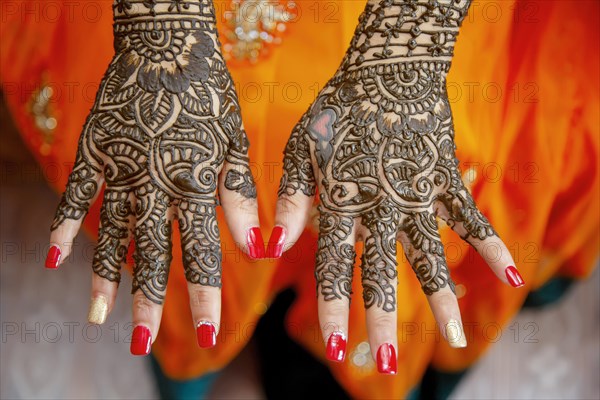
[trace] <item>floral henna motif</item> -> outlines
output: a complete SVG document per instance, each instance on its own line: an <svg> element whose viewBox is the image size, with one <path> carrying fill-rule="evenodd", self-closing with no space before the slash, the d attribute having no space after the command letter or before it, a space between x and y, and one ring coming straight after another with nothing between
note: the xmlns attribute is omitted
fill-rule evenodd
<svg viewBox="0 0 600 400"><path fill-rule="evenodd" d="M226 176L225 185L227 189L238 192L247 198L256 198L257 196L255 184L253 178L253 176L249 170L242 172L235 170L229 170Z"/></svg>
<svg viewBox="0 0 600 400"><path fill-rule="evenodd" d="M79 220L84 216L99 190L103 177L107 187L101 217L100 237L93 265L94 272L107 279L118 282L131 235L135 242L133 291L140 290L152 301L162 304L171 258L171 220L177 216L182 230L186 276L190 282L221 287L221 252L215 210L219 176L226 161L230 164L225 177L225 188L248 198L256 198L256 190L248 162L248 141L242 123L234 85L219 50L214 9L211 0L114 0L114 18L115 55L101 83L96 100L81 137L76 164L52 226L53 231L66 219Z"/></svg>
<svg viewBox="0 0 600 400"><path fill-rule="evenodd" d="M363 295L366 307L376 306L390 312L396 308L396 241L399 236L405 237L410 251L409 258L426 294L432 294L444 287L454 287L447 269L436 220L438 205L447 208L447 219L450 226L461 228L465 240L482 239L496 235L489 223L478 210L461 180L455 153L453 120L446 90L446 80L459 27L470 5L470 0L370 0L360 20L354 37L339 70L326 86L292 133L284 154L284 171L279 194L290 196L299 191L310 196L316 191L304 189L319 183L321 215L328 221L359 220L367 231L362 262ZM321 273L330 259L325 256L342 244L346 225L323 222L319 248L329 246L317 256L317 285L323 288L330 287L337 277ZM338 272L344 280L350 267ZM314 174L308 165L315 165Z"/></svg>

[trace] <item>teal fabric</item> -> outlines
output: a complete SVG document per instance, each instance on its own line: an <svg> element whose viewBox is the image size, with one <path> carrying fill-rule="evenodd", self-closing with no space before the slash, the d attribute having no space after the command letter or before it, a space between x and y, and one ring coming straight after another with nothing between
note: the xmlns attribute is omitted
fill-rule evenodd
<svg viewBox="0 0 600 400"><path fill-rule="evenodd" d="M565 278L556 278L551 280L534 292L530 292L523 306L525 308L535 308L549 305L559 300L572 286L575 281L573 279Z"/></svg>
<svg viewBox="0 0 600 400"><path fill-rule="evenodd" d="M214 382L218 376L220 372L210 373L194 379L186 380L175 380L167 377L163 372L154 356L151 355L150 358L153 372L155 376L161 399L176 400L197 400L206 398Z"/></svg>
<svg viewBox="0 0 600 400"><path fill-rule="evenodd" d="M410 391L405 400L419 400L421 392L420 391L420 385L411 391Z"/></svg>

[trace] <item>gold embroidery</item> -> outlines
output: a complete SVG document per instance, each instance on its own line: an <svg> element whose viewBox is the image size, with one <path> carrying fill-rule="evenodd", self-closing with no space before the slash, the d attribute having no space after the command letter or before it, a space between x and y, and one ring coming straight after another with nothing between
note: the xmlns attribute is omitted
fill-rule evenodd
<svg viewBox="0 0 600 400"><path fill-rule="evenodd" d="M57 119L55 118L51 101L55 91L48 85L44 83L33 93L27 107L28 111L33 118L35 126L38 128L42 135L42 144L40 145L39 152L42 155L48 155L50 151L52 143L54 139L54 132L57 126Z"/></svg>
<svg viewBox="0 0 600 400"><path fill-rule="evenodd" d="M288 23L296 17L296 5L294 1L253 0L232 0L232 10L225 12L225 28L222 36L224 57L228 60L248 61L255 63L269 55L272 46L281 43L283 33L287 30Z"/></svg>

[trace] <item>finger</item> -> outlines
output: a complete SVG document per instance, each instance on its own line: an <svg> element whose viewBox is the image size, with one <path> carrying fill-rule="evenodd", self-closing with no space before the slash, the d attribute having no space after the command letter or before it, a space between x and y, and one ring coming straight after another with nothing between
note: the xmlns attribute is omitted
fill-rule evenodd
<svg viewBox="0 0 600 400"><path fill-rule="evenodd" d="M234 240L241 249L253 259L261 259L265 257L265 245L259 225L258 208L256 189L251 170L248 167L247 162L236 164L226 161L220 176L219 196L224 212L226 221Z"/></svg>
<svg viewBox="0 0 600 400"><path fill-rule="evenodd" d="M397 300L396 296L397 284L396 240L399 218L399 213L387 204L383 203L361 217L361 222L367 229L361 265L362 273L363 298L365 303L368 335L372 354L377 363L378 371L384 374L397 374Z"/></svg>
<svg viewBox="0 0 600 400"><path fill-rule="evenodd" d="M131 353L135 355L147 355L150 351L151 344L155 339L159 328L167 285L168 273L172 257L171 252L171 219L170 198L158 189L154 189L142 198L137 200L136 209L136 225L134 235L135 244L134 259L134 271L132 292L134 296L133 309L133 320L134 328L131 345Z"/></svg>
<svg viewBox="0 0 600 400"><path fill-rule="evenodd" d="M458 348L466 347L467 343L462 326L462 322L457 299L454 293L454 284L450 276L444 256L443 244L439 235L437 222L435 216L428 212L414 214L406 219L399 237L401 241L407 258L420 282L442 334L451 347Z"/></svg>
<svg viewBox="0 0 600 400"><path fill-rule="evenodd" d="M500 280L514 287L520 287L524 285L523 279L516 268L515 263L507 247L495 231L487 219L478 209L471 195L460 181L452 192L441 198L441 206L436 210L439 217L443 220L464 240L476 249Z"/></svg>
<svg viewBox="0 0 600 400"><path fill-rule="evenodd" d="M45 264L46 269L56 269L70 254L73 241L79 230L82 222L89 209L90 205L95 201L103 182L102 173L102 161L91 139L91 131L93 127L93 122L87 122L80 138L75 165L69 177L65 190L56 211L54 220L51 227L50 245Z"/></svg>
<svg viewBox="0 0 600 400"><path fill-rule="evenodd" d="M181 235L183 261L188 287L192 317L197 334L197 340L200 347L206 348L215 346L220 322L221 306L221 257L220 236L216 216L215 205L190 202L182 202L179 207L179 223Z"/></svg>
<svg viewBox="0 0 600 400"><path fill-rule="evenodd" d="M234 91L230 91L228 97L231 101L222 116L222 123L214 128L221 129L229 140L227 154L219 179L219 196L224 212L227 224L235 242L250 258L257 259L264 258L265 254L264 241L259 226L257 195L254 179L250 169L248 156L249 142L241 119L237 97Z"/></svg>
<svg viewBox="0 0 600 400"><path fill-rule="evenodd" d="M276 209L275 227L270 237L266 257L271 258L279 258L284 251L296 242L303 231L306 224L316 191L316 186L310 154L310 147L304 132L304 125L302 120L294 130L286 146L284 153L283 175L280 184Z"/></svg>
<svg viewBox="0 0 600 400"><path fill-rule="evenodd" d="M329 360L337 362L343 362L346 354L350 298L352 291L352 280L354 263L356 254L354 249L355 241L354 222L352 218L329 212L320 206L320 221L318 247L315 274L317 284L319 321L326 346L326 355Z"/></svg>
<svg viewBox="0 0 600 400"><path fill-rule="evenodd" d="M455 294L450 288L449 285L432 294L427 296L429 304L442 335L451 347L456 348L463 348L467 346L467 340L464 331L459 307L457 298Z"/></svg>
<svg viewBox="0 0 600 400"><path fill-rule="evenodd" d="M104 194L104 198L101 211L98 240L92 266L94 272L92 276L92 294L88 317L88 322L96 324L102 324L112 309L116 298L117 289L121 276L120 272L121 266L125 264L134 223L133 208L130 199L130 193L107 189Z"/></svg>

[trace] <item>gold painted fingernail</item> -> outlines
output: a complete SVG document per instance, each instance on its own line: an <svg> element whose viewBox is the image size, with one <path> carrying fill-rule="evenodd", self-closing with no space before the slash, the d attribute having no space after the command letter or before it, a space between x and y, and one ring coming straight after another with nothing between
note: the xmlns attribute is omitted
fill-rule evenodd
<svg viewBox="0 0 600 400"><path fill-rule="evenodd" d="M445 331L447 340L452 348L463 348L467 346L466 336L465 335L461 323L456 320L452 319L446 324Z"/></svg>
<svg viewBox="0 0 600 400"><path fill-rule="evenodd" d="M103 296L99 296L92 299L89 310L88 319L89 323L96 324L101 324L105 322L107 316L108 306L106 298Z"/></svg>

